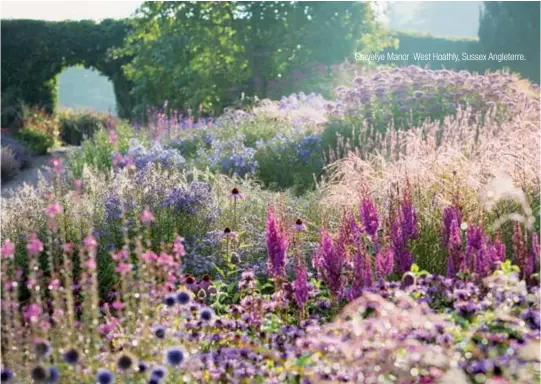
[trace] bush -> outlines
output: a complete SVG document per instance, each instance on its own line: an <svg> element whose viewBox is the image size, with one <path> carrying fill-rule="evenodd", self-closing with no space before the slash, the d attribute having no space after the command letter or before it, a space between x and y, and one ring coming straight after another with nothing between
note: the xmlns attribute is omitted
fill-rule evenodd
<svg viewBox="0 0 541 384"><path fill-rule="evenodd" d="M58 115L60 130L60 137L63 143L71 145L81 145L83 140L93 137L98 130L104 128L113 123L112 117L106 114L87 112L76 112L68 110L63 110Z"/></svg>
<svg viewBox="0 0 541 384"><path fill-rule="evenodd" d="M18 172L20 168L20 165L16 159L11 149L7 147L2 146L1 149L1 181L4 182L9 180L13 178Z"/></svg>
<svg viewBox="0 0 541 384"><path fill-rule="evenodd" d="M31 128L21 130L15 134L16 139L25 144L33 154L38 155L43 155L47 154L48 149L52 148L55 144L55 140L45 133L35 130Z"/></svg>
<svg viewBox="0 0 541 384"><path fill-rule="evenodd" d="M15 138L21 142L27 145L31 152L37 155L42 155L46 154L48 150L56 145L59 140L59 127L58 120L55 116L47 114L44 110L23 106L23 127L15 133Z"/></svg>
<svg viewBox="0 0 541 384"><path fill-rule="evenodd" d="M129 147L129 140L134 137L135 133L129 124L120 120L115 129L117 139L117 143L112 143L109 136L109 132L105 129L101 129L95 133L91 139L83 141L80 150L75 151L70 154L68 164L68 168L74 177L80 178L84 167L93 167L102 172L108 171L112 168L113 162L112 153L117 152L124 153Z"/></svg>
<svg viewBox="0 0 541 384"><path fill-rule="evenodd" d="M22 144L12 137L8 135L3 133L2 136L2 146L10 149L15 159L20 164L21 168L25 168L30 165L31 161L31 157L28 149Z"/></svg>

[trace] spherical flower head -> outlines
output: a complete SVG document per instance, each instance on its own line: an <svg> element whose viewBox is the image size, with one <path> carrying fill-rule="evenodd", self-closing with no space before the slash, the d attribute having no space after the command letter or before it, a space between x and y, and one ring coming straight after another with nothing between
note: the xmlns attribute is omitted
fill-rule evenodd
<svg viewBox="0 0 541 384"><path fill-rule="evenodd" d="M214 315L213 310L207 307L200 310L200 319L206 322L207 322L211 321Z"/></svg>
<svg viewBox="0 0 541 384"><path fill-rule="evenodd" d="M165 378L167 374L167 369L164 367L159 365L154 367L153 368L150 375L151 379L153 378L158 379L158 381L163 379Z"/></svg>
<svg viewBox="0 0 541 384"><path fill-rule="evenodd" d="M166 330L164 327L160 326L154 330L154 335L159 339L164 339L166 335Z"/></svg>
<svg viewBox="0 0 541 384"><path fill-rule="evenodd" d="M37 340L34 344L34 349L35 353L38 358L45 357L49 355L51 351L51 347L49 343L46 341L41 340Z"/></svg>
<svg viewBox="0 0 541 384"><path fill-rule="evenodd" d="M68 349L63 355L63 360L67 363L73 365L77 364L79 362L80 356L79 352L75 349L71 348L73 349Z"/></svg>
<svg viewBox="0 0 541 384"><path fill-rule="evenodd" d="M148 225L156 221L152 213L148 207L143 211L143 212L140 217L141 222L146 225Z"/></svg>
<svg viewBox="0 0 541 384"><path fill-rule="evenodd" d="M97 384L110 384L114 383L114 377L111 371L110 371L106 369L99 369L97 373L95 379Z"/></svg>
<svg viewBox="0 0 541 384"><path fill-rule="evenodd" d="M2 257L8 259L13 259L15 254L15 246L13 242L12 242L8 239L6 239L2 245L1 252L2 253Z"/></svg>
<svg viewBox="0 0 541 384"><path fill-rule="evenodd" d="M5 383L7 383L11 381L13 377L14 376L12 371L9 369L5 368L1 370L0 375L0 382Z"/></svg>
<svg viewBox="0 0 541 384"><path fill-rule="evenodd" d="M177 293L176 298L176 302L181 305L186 305L190 302L191 298L191 296L189 292L185 291L181 291Z"/></svg>
<svg viewBox="0 0 541 384"><path fill-rule="evenodd" d="M145 362L139 362L138 365L138 373L143 373L147 371L150 365Z"/></svg>
<svg viewBox="0 0 541 384"><path fill-rule="evenodd" d="M307 228L302 219L298 218L295 223L294 228L293 227L294 232L306 232L307 230Z"/></svg>
<svg viewBox="0 0 541 384"><path fill-rule="evenodd" d="M128 354L121 354L117 360L117 366L118 370L123 371L127 371L132 367L134 363L134 359Z"/></svg>
<svg viewBox="0 0 541 384"><path fill-rule="evenodd" d="M95 237L91 234L90 234L83 239L83 244L86 250L94 250L98 247L98 243Z"/></svg>
<svg viewBox="0 0 541 384"><path fill-rule="evenodd" d="M244 200L245 198L240 192L238 188L236 187L235 186L232 190L230 195L228 196L231 198L235 200Z"/></svg>
<svg viewBox="0 0 541 384"><path fill-rule="evenodd" d="M55 384L59 382L60 378L60 374L58 370L55 366L50 366L49 369L49 377L47 383L50 384Z"/></svg>
<svg viewBox="0 0 541 384"><path fill-rule="evenodd" d="M48 380L48 371L44 366L38 365L31 370L31 377L34 381L36 383L46 383Z"/></svg>
<svg viewBox="0 0 541 384"><path fill-rule="evenodd" d="M164 299L164 304L168 307L173 307L175 305L176 301L176 300L175 296L171 295L167 295Z"/></svg>
<svg viewBox="0 0 541 384"><path fill-rule="evenodd" d="M182 364L182 363L184 359L184 354L182 350L178 347L176 347L169 349L166 353L166 357L167 363L174 367L177 367Z"/></svg>
<svg viewBox="0 0 541 384"><path fill-rule="evenodd" d="M54 202L50 204L45 210L46 215L50 218L54 218L59 215L63 212L63 209L61 205L57 202Z"/></svg>
<svg viewBox="0 0 541 384"><path fill-rule="evenodd" d="M32 233L29 241L27 244L26 248L29 254L33 256L36 256L40 254L43 250L44 249L43 244L38 238L36 233Z"/></svg>

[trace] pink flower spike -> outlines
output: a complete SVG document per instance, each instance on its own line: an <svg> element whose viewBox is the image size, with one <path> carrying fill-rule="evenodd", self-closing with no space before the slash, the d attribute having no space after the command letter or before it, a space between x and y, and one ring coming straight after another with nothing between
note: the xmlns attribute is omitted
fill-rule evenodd
<svg viewBox="0 0 541 384"><path fill-rule="evenodd" d="M93 258L90 259L85 262L85 264L86 268L90 271L92 271L96 270L97 265L95 259Z"/></svg>
<svg viewBox="0 0 541 384"><path fill-rule="evenodd" d="M186 255L186 253L185 248L183 244L184 239L185 238L178 236L176 240L174 242L173 248L173 252L180 257L182 257Z"/></svg>
<svg viewBox="0 0 541 384"><path fill-rule="evenodd" d="M31 236L30 240L26 246L27 250L30 255L35 256L39 255L43 250L43 244L38 238L36 233L32 233Z"/></svg>
<svg viewBox="0 0 541 384"><path fill-rule="evenodd" d="M109 132L109 139L112 144L114 144L116 143L118 139L118 135L117 135L116 131L113 130Z"/></svg>
<svg viewBox="0 0 541 384"><path fill-rule="evenodd" d="M155 219L152 213L148 207L147 206L143 212L140 217L140 219L142 223L147 225L153 222L155 222Z"/></svg>
<svg viewBox="0 0 541 384"><path fill-rule="evenodd" d="M50 204L45 210L46 215L51 218L54 218L63 212L63 209L61 205L57 202L54 202Z"/></svg>
<svg viewBox="0 0 541 384"><path fill-rule="evenodd" d="M38 305L36 304L30 304L24 309L23 314L24 318L27 320L37 320L37 319L41 313L41 311Z"/></svg>
<svg viewBox="0 0 541 384"><path fill-rule="evenodd" d="M51 281L48 288L50 289L48 290L53 290L59 288L60 286L60 281L59 279L55 279Z"/></svg>
<svg viewBox="0 0 541 384"><path fill-rule="evenodd" d="M76 179L75 181L74 179L73 185L74 183L74 187L77 193L81 193L82 183L82 181L78 179Z"/></svg>
<svg viewBox="0 0 541 384"><path fill-rule="evenodd" d="M117 310L121 310L125 308L124 304L120 301L118 300L116 301L112 304L112 307Z"/></svg>
<svg viewBox="0 0 541 384"><path fill-rule="evenodd" d="M74 245L73 243L67 243L63 244L63 251L66 253L71 253L73 251Z"/></svg>
<svg viewBox="0 0 541 384"><path fill-rule="evenodd" d="M122 249L122 250L118 252L112 256L113 260L118 261L124 260L128 258L128 253L126 249Z"/></svg>
<svg viewBox="0 0 541 384"><path fill-rule="evenodd" d="M151 251L146 251L148 252L143 253L142 257L145 262L149 262L156 261L158 257L155 253Z"/></svg>
<svg viewBox="0 0 541 384"><path fill-rule="evenodd" d="M13 242L12 242L8 239L6 239L2 245L1 252L3 257L9 259L13 259L15 254L15 246Z"/></svg>
<svg viewBox="0 0 541 384"><path fill-rule="evenodd" d="M116 269L116 272L121 274L122 275L126 274L127 272L131 271L132 267L133 267L132 264L125 263L121 262L122 263L119 263Z"/></svg>
<svg viewBox="0 0 541 384"><path fill-rule="evenodd" d="M84 246L87 250L96 249L98 245L96 238L91 234L89 234L84 240L83 242Z"/></svg>

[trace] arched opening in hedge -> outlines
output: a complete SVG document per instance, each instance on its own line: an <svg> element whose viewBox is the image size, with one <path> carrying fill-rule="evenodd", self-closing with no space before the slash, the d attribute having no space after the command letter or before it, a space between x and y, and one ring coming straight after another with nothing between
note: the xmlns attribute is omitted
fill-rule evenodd
<svg viewBox="0 0 541 384"><path fill-rule="evenodd" d="M98 71L91 68L86 68L79 66L66 68L58 77L58 106L61 108L67 108L77 110L89 110L116 115L116 99L112 82L105 76Z"/></svg>
<svg viewBox="0 0 541 384"><path fill-rule="evenodd" d="M56 109L58 97L58 76L64 69L78 65L97 70L104 75L112 82L116 100L118 117L130 118L132 108L131 89L132 85L123 74L122 67L130 59L125 57L117 58L112 53L112 48L121 46L130 27L122 20L108 20L97 23L90 20L53 22L38 20L2 20L1 26L2 126L16 122L18 115L5 111L16 111L17 107L12 104L21 102L31 106L44 108L51 113Z"/></svg>

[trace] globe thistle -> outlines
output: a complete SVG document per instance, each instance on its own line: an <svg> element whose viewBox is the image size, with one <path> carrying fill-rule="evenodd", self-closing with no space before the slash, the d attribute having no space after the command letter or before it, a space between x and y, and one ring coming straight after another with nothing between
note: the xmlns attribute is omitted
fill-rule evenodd
<svg viewBox="0 0 541 384"><path fill-rule="evenodd" d="M117 368L121 371L127 371L132 367L134 362L133 358L130 355L126 354L122 354L117 360Z"/></svg>
<svg viewBox="0 0 541 384"><path fill-rule="evenodd" d="M0 382L5 383L6 383L10 382L13 377L14 376L12 371L9 369L5 368L1 370L0 375Z"/></svg>
<svg viewBox="0 0 541 384"><path fill-rule="evenodd" d="M95 379L98 384L110 384L114 383L114 377L111 371L110 371L106 369L100 369L97 373Z"/></svg>
<svg viewBox="0 0 541 384"><path fill-rule="evenodd" d="M164 327L160 326L154 330L154 335L159 339L164 339L166 335L166 331Z"/></svg>
<svg viewBox="0 0 541 384"><path fill-rule="evenodd" d="M54 366L50 366L49 369L49 374L48 383L50 384L54 384L59 383L60 377L60 375L58 369Z"/></svg>
<svg viewBox="0 0 541 384"><path fill-rule="evenodd" d="M73 365L77 364L79 362L80 356L79 352L75 349L69 349L63 354L63 358L66 363Z"/></svg>
<svg viewBox="0 0 541 384"><path fill-rule="evenodd" d="M176 367L183 363L184 358L184 354L182 350L178 347L176 347L169 349L166 353L166 360L169 365Z"/></svg>
<svg viewBox="0 0 541 384"><path fill-rule="evenodd" d="M168 307L172 307L176 304L176 300L175 296L171 295L167 295L164 299L164 304Z"/></svg>
<svg viewBox="0 0 541 384"><path fill-rule="evenodd" d="M46 341L38 340L34 345L34 350L37 357L40 358L45 357L49 355L51 351L51 348L50 344Z"/></svg>
<svg viewBox="0 0 541 384"><path fill-rule="evenodd" d="M149 367L149 365L145 362L139 362L138 365L138 373L143 373L147 371Z"/></svg>
<svg viewBox="0 0 541 384"><path fill-rule="evenodd" d="M208 322L212 319L214 314L212 310L209 308L205 308L200 311L200 319L206 322Z"/></svg>
<svg viewBox="0 0 541 384"><path fill-rule="evenodd" d="M191 298L191 295L186 291L181 291L177 293L176 298L176 302L181 305L186 305L190 302Z"/></svg>
<svg viewBox="0 0 541 384"><path fill-rule="evenodd" d="M159 365L154 367L153 368L150 375L151 380L153 378L158 379L158 381L159 381L165 378L167 374L167 369L164 367Z"/></svg>
<svg viewBox="0 0 541 384"><path fill-rule="evenodd" d="M46 383L48 379L48 370L44 367L40 365L38 365L31 370L31 374L30 375L32 379L35 383Z"/></svg>

